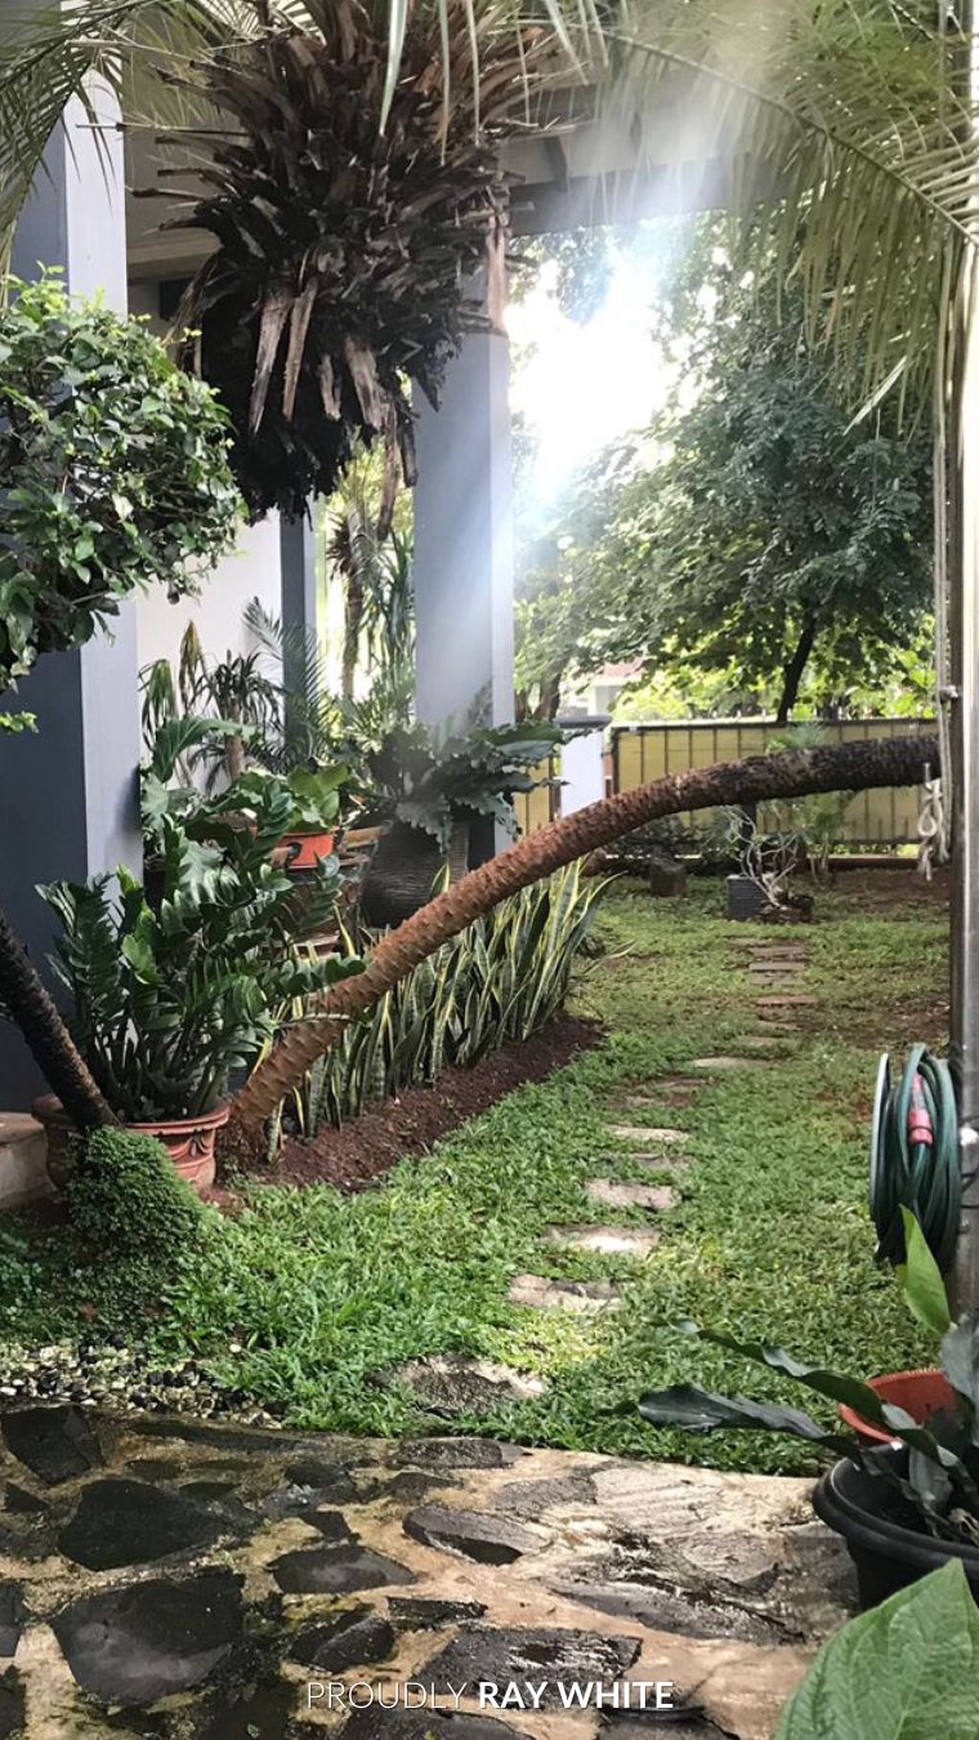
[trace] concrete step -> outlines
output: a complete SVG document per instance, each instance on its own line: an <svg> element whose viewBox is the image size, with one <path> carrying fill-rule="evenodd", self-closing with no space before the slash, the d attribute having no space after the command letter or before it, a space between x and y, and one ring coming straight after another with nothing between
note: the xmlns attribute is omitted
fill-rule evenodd
<svg viewBox="0 0 979 1740"><path fill-rule="evenodd" d="M27 1113L0 1113L0 1208L10 1208L54 1194L46 1169L46 1138L42 1125Z"/></svg>

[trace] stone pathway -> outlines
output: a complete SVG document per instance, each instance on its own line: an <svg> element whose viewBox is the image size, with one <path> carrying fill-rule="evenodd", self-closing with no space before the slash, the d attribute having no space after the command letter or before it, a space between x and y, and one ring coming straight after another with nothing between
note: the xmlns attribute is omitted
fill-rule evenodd
<svg viewBox="0 0 979 1740"><path fill-rule="evenodd" d="M0 1459L0 1735L10 1740L311 1740L326 1733L359 1740L596 1740L609 1729L621 1740L660 1730L651 1701L674 1707L666 1731L677 1740L772 1740L779 1712L817 1643L852 1610L850 1570L840 1543L811 1518L808 1481L720 1473L459 1438L383 1442L213 1426L154 1416L114 1419L61 1406L5 1414Z"/></svg>

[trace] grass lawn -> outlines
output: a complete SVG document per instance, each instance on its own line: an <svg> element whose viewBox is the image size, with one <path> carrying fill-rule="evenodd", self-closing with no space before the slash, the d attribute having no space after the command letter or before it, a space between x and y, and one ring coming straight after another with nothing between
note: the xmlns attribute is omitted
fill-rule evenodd
<svg viewBox="0 0 979 1740"><path fill-rule="evenodd" d="M164 1313L145 1338L153 1362L191 1353L297 1426L373 1434L446 1430L445 1422L420 1412L407 1390L377 1388L370 1374L408 1358L447 1351L489 1357L545 1377L544 1396L456 1426L554 1445L705 1461L719 1467L788 1470L808 1466L804 1447L754 1434L696 1438L646 1429L629 1406L644 1388L686 1380L801 1400L736 1359L692 1342L669 1327L682 1317L776 1343L862 1375L929 1361L929 1345L908 1320L889 1274L875 1271L865 1202L869 1111L878 1052L919 1038L944 1045L945 907L908 873L884 872L818 894L816 924L769 933L723 920L721 884L697 881L684 901L653 901L636 885L620 883L607 900L600 929L607 953L584 967L574 1009L607 1023L606 1042L538 1086L524 1087L443 1142L429 1157L404 1161L381 1188L346 1198L329 1187L255 1189L240 1217L214 1222L203 1256L177 1276ZM566 1253L543 1238L548 1225L645 1218L635 1210L601 1212L583 1193L585 1179L640 1177L640 1168L608 1130L621 1120L682 1127L693 1164L681 1177L681 1202L662 1219L662 1242L644 1263ZM715 1077L685 1108L621 1109L627 1093L762 1030L741 941L804 937L811 960L799 989L817 998L763 1070ZM8 1217L7 1243L0 1232L0 1334L5 1343L100 1332L78 1310L92 1295L92 1275L72 1269L63 1232L34 1230L24 1242L25 1217ZM534 1312L507 1303L508 1281L520 1271L581 1279L610 1277L627 1284L620 1309L598 1313ZM113 1327L111 1302L99 1299L103 1325Z"/></svg>

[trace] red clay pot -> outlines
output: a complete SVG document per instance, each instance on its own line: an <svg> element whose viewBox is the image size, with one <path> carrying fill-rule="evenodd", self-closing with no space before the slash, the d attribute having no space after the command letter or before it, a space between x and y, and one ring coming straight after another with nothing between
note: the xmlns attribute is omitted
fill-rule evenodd
<svg viewBox="0 0 979 1740"><path fill-rule="evenodd" d="M280 843L279 850L285 849L285 869L292 871L302 871L315 870L319 861L330 856L334 849L335 833L320 832L316 833L292 833L285 835Z"/></svg>
<svg viewBox="0 0 979 1740"><path fill-rule="evenodd" d="M216 1172L215 1147L217 1131L229 1121L230 1105L223 1103L211 1112L180 1120L126 1124L126 1129L158 1139L166 1148L177 1170L199 1194L213 1187ZM56 1096L44 1095L32 1107L33 1115L44 1125L47 1137L47 1170L57 1189L63 1190L74 1168L72 1145L75 1129Z"/></svg>
<svg viewBox="0 0 979 1740"><path fill-rule="evenodd" d="M938 1370L929 1369L889 1374L869 1380L869 1385L880 1397L882 1401L900 1407L921 1425L936 1411L953 1409L955 1402L955 1393L945 1376ZM893 1434L865 1420L854 1410L842 1404L838 1409L839 1417L866 1443L885 1444L894 1442Z"/></svg>

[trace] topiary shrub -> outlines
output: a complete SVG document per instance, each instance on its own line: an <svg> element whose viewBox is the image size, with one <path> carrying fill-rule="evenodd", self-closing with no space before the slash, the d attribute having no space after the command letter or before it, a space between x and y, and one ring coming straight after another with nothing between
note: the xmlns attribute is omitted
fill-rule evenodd
<svg viewBox="0 0 979 1740"><path fill-rule="evenodd" d="M72 1175L65 1192L68 1213L78 1236L94 1251L101 1252L118 1268L134 1266L132 1282L150 1287L161 1273L170 1272L186 1250L199 1242L206 1226L206 1210L191 1188L177 1172L165 1148L156 1139L117 1127L94 1131L85 1144L82 1160Z"/></svg>

